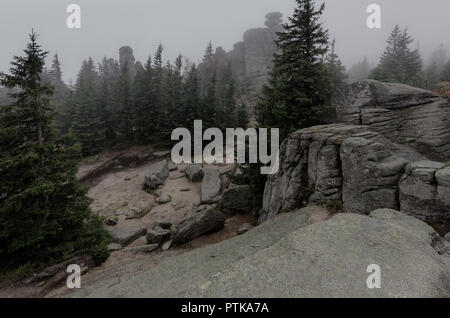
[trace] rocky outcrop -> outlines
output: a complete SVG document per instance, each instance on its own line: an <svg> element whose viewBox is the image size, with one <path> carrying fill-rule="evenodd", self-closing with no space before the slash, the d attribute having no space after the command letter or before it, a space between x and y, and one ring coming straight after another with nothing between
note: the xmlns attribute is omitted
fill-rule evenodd
<svg viewBox="0 0 450 318"><path fill-rule="evenodd" d="M197 210L190 211L177 225L173 237L173 244L181 244L186 243L204 234L217 231L224 227L225 219L225 215L221 212L216 209L204 209L199 211Z"/></svg>
<svg viewBox="0 0 450 318"><path fill-rule="evenodd" d="M372 80L353 83L343 95L337 107L337 116L339 122L358 125L367 125L374 131L383 135L395 143L409 145L432 160L445 161L450 157L450 104L434 93L417 88L397 83L383 83Z"/></svg>
<svg viewBox="0 0 450 318"><path fill-rule="evenodd" d="M150 167L146 177L145 180L145 186L152 190L156 190L159 186L164 185L164 184L169 175L169 172L168 165L167 161L164 160L154 164Z"/></svg>
<svg viewBox="0 0 450 318"><path fill-rule="evenodd" d="M399 185L401 210L406 212L430 223L450 223L450 168L443 163L428 161L422 161L409 164L406 168L405 174L402 177Z"/></svg>
<svg viewBox="0 0 450 318"><path fill-rule="evenodd" d="M280 168L277 174L269 176L265 189L260 222L281 212L295 209L309 203L325 201L338 201L343 203L344 209L350 212L367 214L374 209L387 207L397 209L399 208L397 183L400 179L404 166L410 162L420 158L420 155L409 149L397 146L381 135L363 126L339 124L311 127L292 134L280 145Z"/></svg>
<svg viewBox="0 0 450 318"><path fill-rule="evenodd" d="M127 68L129 76L132 81L135 77L137 72L137 68L142 67L141 65L137 66L136 63L132 48L128 46L124 46L119 49L119 61L121 69Z"/></svg>
<svg viewBox="0 0 450 318"><path fill-rule="evenodd" d="M84 281L82 289L69 291L73 297L231 297L371 297L450 297L450 259L447 253L440 255L433 246L436 236L434 230L422 222L398 212L385 210L373 212L368 216L353 214L338 214L325 221L310 225L311 213L319 207L309 207L302 210L280 216L242 235L229 240L175 256L151 268L115 277ZM381 272L381 288L369 289L366 283L370 274L366 269L372 264L379 265ZM136 264L129 264L130 268L137 268Z"/></svg>
<svg viewBox="0 0 450 318"><path fill-rule="evenodd" d="M277 33L282 31L282 14L278 12L273 12L266 15L265 28L256 28L246 31L243 36L243 41L236 43L232 51L226 53L224 57L226 61L230 62L235 76L237 80L238 90L241 94L241 101L249 106L250 115L253 115L254 108L259 94L263 86L267 81L269 71L272 67L273 55L277 49L275 41L278 38ZM220 47L219 53L222 51Z"/></svg>
<svg viewBox="0 0 450 318"><path fill-rule="evenodd" d="M392 143L387 138L365 126L337 124L317 126L295 132L284 141L280 148L280 168L278 173L269 177L264 191L263 209L260 213L260 223L281 212L292 210L310 203L317 203L335 201L342 203L344 210L348 212L366 214L375 209L386 208L400 210L430 223L447 223L450 219L450 192L448 172L443 163L421 163L424 157L409 147Z"/></svg>

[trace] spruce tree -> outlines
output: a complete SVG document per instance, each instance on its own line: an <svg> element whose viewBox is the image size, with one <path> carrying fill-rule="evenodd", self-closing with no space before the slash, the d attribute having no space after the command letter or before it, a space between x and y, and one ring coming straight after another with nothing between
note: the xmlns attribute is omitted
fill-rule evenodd
<svg viewBox="0 0 450 318"><path fill-rule="evenodd" d="M413 38L409 35L407 29L401 30L397 24L393 30L387 42L387 46L383 54L380 59L378 66L373 70L370 77L373 79L385 82L396 82L420 87L423 85L422 62L418 49L413 50L408 46L413 42Z"/></svg>
<svg viewBox="0 0 450 318"><path fill-rule="evenodd" d="M262 97L257 107L257 118L260 126L280 128L280 137L283 138L296 129L307 127L320 123L320 116L325 109L331 93L331 86L329 73L324 62L324 57L328 50L328 33L319 20L324 10L324 3L317 10L313 0L297 0L297 6L293 15L289 18L289 22L283 25L284 31L278 33L279 38L276 42L279 50L274 56L273 67L268 85L264 86Z"/></svg>
<svg viewBox="0 0 450 318"><path fill-rule="evenodd" d="M155 54L153 59L152 76L152 88L154 101L153 106L153 114L152 123L154 127L154 132L151 136L151 142L156 143L161 142L161 135L164 112L163 106L164 102L163 97L164 73L162 54L164 49L162 44L159 44L158 48Z"/></svg>
<svg viewBox="0 0 450 318"><path fill-rule="evenodd" d="M66 132L68 128L68 123L70 119L70 110L68 107L67 100L71 97L67 95L70 94L69 89L64 82L62 77L62 73L61 64L59 60L58 54L55 54L52 63L50 70L48 72L48 80L50 84L54 87L54 91L51 98L51 102L55 107L57 114L55 118L55 126L61 130L61 131Z"/></svg>
<svg viewBox="0 0 450 318"><path fill-rule="evenodd" d="M202 99L200 95L200 76L197 68L194 63L187 72L186 79L183 85L183 98L182 107L180 111L184 118L184 120L180 126L187 128L193 133L193 128L194 120L202 118L201 113Z"/></svg>
<svg viewBox="0 0 450 318"><path fill-rule="evenodd" d="M345 68L339 58L335 51L335 39L331 44L331 49L327 57L326 65L330 73L331 78L332 90L334 92L343 88L346 83L347 75L345 72Z"/></svg>
<svg viewBox="0 0 450 318"><path fill-rule="evenodd" d="M70 136L59 137L52 125L54 111L50 104L53 88L47 83L42 83L41 75L47 53L37 43L37 35L32 32L23 57L15 56L10 69L11 74L0 73L1 84L17 91L13 95L13 103L0 109L0 172L1 176L0 191L0 267L4 271L23 263L41 264L55 262L69 257L77 253L93 252L95 257L104 258L107 254L107 235L100 220L92 216L89 208L90 200L86 196L86 189L76 181L77 161L81 155L79 145L72 143Z"/></svg>
<svg viewBox="0 0 450 318"><path fill-rule="evenodd" d="M133 100L135 107L135 123L136 131L135 135L136 141L142 144L146 144L150 143L155 132L155 127L153 124L156 114L156 109L153 84L153 68L150 56L144 66L144 70L138 72L136 76Z"/></svg>
<svg viewBox="0 0 450 318"><path fill-rule="evenodd" d="M98 74L96 71L93 60L90 57L88 61L84 61L75 85L74 102L75 111L72 128L77 139L82 143L83 151L83 155L87 156L99 153L105 149L105 124L102 118L101 106L99 100L99 85Z"/></svg>
<svg viewBox="0 0 450 318"><path fill-rule="evenodd" d="M116 99L117 93L116 91L120 76L120 67L119 62L111 58L104 57L99 65L98 86L98 102L99 122L103 126L101 130L104 131L105 144L108 148L114 145L116 136L116 125L114 115L117 103Z"/></svg>
<svg viewBox="0 0 450 318"><path fill-rule="evenodd" d="M247 106L244 104L240 104L237 109L236 116L236 126L240 128L246 129L248 126L249 122L249 118L247 110Z"/></svg>

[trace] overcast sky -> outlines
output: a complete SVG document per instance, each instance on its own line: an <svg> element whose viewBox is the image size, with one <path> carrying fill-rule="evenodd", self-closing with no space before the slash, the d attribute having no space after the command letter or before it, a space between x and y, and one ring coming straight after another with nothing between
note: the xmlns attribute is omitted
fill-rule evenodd
<svg viewBox="0 0 450 318"><path fill-rule="evenodd" d="M255 27L263 27L266 13L273 11L281 11L285 16L292 15L296 0L68 0L0 0L0 70L7 71L13 54L20 54L27 40L27 35L33 27L40 35L40 43L53 54L57 51L63 65L64 80L75 79L83 59L91 57L98 61L105 56L118 58L118 48L127 44L133 48L137 60L145 61L149 54L153 53L160 41L165 47L165 58L173 60L179 52L196 62L200 59L208 42L212 41L214 46L221 46L228 51L239 41L246 30ZM383 50L387 38L394 24L408 27L415 39L419 41L422 54L426 56L442 42L450 52L450 0L325 0L326 8L323 20L337 42L337 52L347 67L366 56L375 62ZM366 7L373 3L380 4L382 11L382 28L378 30L368 29L366 25L367 14ZM66 8L71 2L81 6L82 27L78 30L66 28Z"/></svg>

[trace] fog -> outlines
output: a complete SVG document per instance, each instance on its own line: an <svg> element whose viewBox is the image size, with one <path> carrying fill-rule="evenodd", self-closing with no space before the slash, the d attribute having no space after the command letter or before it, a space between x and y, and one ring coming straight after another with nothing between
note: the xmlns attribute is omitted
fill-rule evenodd
<svg viewBox="0 0 450 318"><path fill-rule="evenodd" d="M118 58L118 48L127 44L132 47L137 60L145 61L150 53L152 55L160 41L165 47L165 59L173 59L180 53L194 61L200 60L208 42L212 41L214 46L221 46L226 50L232 49L233 44L241 40L243 34L247 29L264 26L265 14L272 11L281 11L286 17L292 14L296 0L94 0L0 0L0 70L6 71L13 55L20 54L27 40L27 35L33 27L40 35L40 43L53 54L58 52L63 68L65 81L74 81L83 59L90 57L97 61L105 56ZM448 17L450 10L450 0L325 0L326 8L323 20L332 37L336 38L337 52L345 65L349 66L367 56L371 62L375 63L382 52L387 38L395 23L407 28L418 44L423 57L427 57L441 42L450 50L450 39L448 35L450 24ZM366 25L367 14L366 7L374 2L381 7L382 29L369 29ZM67 29L66 22L68 15L66 9L71 2L81 6L82 29Z"/></svg>

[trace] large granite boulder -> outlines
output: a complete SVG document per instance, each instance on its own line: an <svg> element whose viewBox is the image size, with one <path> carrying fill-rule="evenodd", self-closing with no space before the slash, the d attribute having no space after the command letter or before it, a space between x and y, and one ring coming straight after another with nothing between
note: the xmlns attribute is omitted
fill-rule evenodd
<svg viewBox="0 0 450 318"><path fill-rule="evenodd" d="M259 223L281 212L292 210L310 203L325 203L333 200L341 203L345 211L355 213L366 214L375 209L382 208L396 209L419 218L429 223L448 223L450 219L450 170L444 163L425 161L425 157L407 146L395 144L382 135L372 131L369 127L342 124L322 125L301 130L290 135L280 146L280 168L277 174L269 176L265 189Z"/></svg>
<svg viewBox="0 0 450 318"><path fill-rule="evenodd" d="M280 146L280 168L276 174L269 176L264 192L263 209L260 222L281 212L292 210L310 203L328 201L335 201L342 202L346 211L357 213L368 213L374 209L381 208L399 208L397 184L401 176L403 167L410 162L423 157L409 148L393 144L388 139L364 126L336 124L321 126L317 126L301 130L290 135Z"/></svg>
<svg viewBox="0 0 450 318"><path fill-rule="evenodd" d="M82 289L69 291L75 297L199 297L239 298L290 297L401 297L450 297L450 258L448 254L438 254L432 243L436 234L432 228L419 221L395 211L377 211L368 216L353 214L338 214L326 221L309 225L312 206L302 210L279 216L244 234L223 242L174 256L157 265L147 266L136 272L137 264L130 264L130 273L117 278L113 275L85 282ZM381 288L371 289L366 285L370 274L366 269L373 264L378 265L381 272Z"/></svg>
<svg viewBox="0 0 450 318"><path fill-rule="evenodd" d="M177 225L174 232L172 240L174 244L181 244L186 243L204 234L218 231L224 227L225 219L225 215L221 212L216 209L204 209L200 211L194 210L189 212Z"/></svg>
<svg viewBox="0 0 450 318"><path fill-rule="evenodd" d="M405 174L401 178L399 186L400 192L400 200L401 210L429 223L450 223L450 167L446 167L444 163L428 161L410 163L406 168Z"/></svg>
<svg viewBox="0 0 450 318"><path fill-rule="evenodd" d="M342 201L344 204L344 209L353 213L360 213L365 214L375 209L382 207L386 208L399 209L400 205L398 198L398 183L404 168L409 161L396 152L385 140L376 141L372 139L363 137L351 137L345 139L341 145L340 154L340 158L343 179L342 186Z"/></svg>
<svg viewBox="0 0 450 318"><path fill-rule="evenodd" d="M371 80L352 83L343 95L337 109L338 122L368 126L374 131L382 134L393 142L401 144L406 144L412 147L432 160L445 161L450 157L450 103L432 92L402 84L394 83L383 83Z"/></svg>
<svg viewBox="0 0 450 318"><path fill-rule="evenodd" d="M168 161L164 160L150 166L149 170L145 178L145 184L149 189L154 190L158 188L159 186L164 185L167 178L168 178L169 174Z"/></svg>

